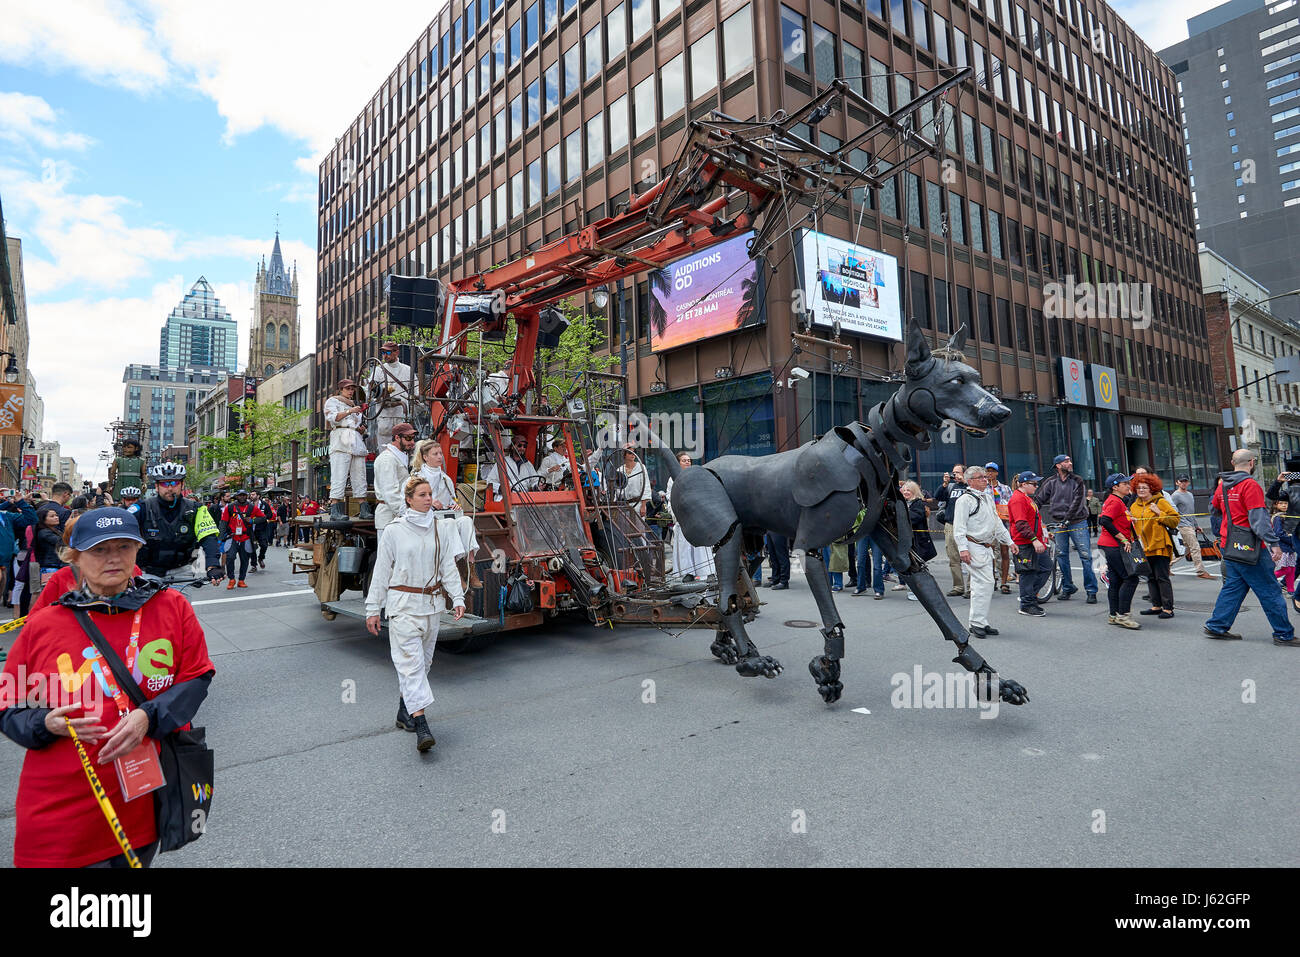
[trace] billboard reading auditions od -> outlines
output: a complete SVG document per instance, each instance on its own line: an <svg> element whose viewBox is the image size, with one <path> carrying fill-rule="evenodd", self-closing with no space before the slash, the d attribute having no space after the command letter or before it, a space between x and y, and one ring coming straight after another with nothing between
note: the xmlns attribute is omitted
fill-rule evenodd
<svg viewBox="0 0 1300 957"><path fill-rule="evenodd" d="M897 260L890 255L812 230L803 230L801 238L802 279L806 286L807 301L814 325L830 327L838 320L843 331L902 341L902 323Z"/></svg>
<svg viewBox="0 0 1300 957"><path fill-rule="evenodd" d="M761 325L765 320L759 263L749 258L748 243L753 235L752 230L700 253L681 258L651 275L651 343L653 351L659 352L744 328Z"/></svg>

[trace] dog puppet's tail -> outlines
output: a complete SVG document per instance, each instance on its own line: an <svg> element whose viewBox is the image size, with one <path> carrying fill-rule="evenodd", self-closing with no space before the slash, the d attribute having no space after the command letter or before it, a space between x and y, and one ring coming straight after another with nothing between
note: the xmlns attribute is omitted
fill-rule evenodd
<svg viewBox="0 0 1300 957"><path fill-rule="evenodd" d="M638 414L635 423L637 443L649 448L653 448L658 452L660 459L670 478L675 480L679 478L682 468L671 448L664 443L654 432L644 418Z"/></svg>

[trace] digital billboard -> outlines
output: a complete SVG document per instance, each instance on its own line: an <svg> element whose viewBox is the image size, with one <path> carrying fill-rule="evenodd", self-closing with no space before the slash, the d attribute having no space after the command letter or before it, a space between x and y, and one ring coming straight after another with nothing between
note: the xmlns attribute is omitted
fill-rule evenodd
<svg viewBox="0 0 1300 957"><path fill-rule="evenodd" d="M815 325L830 327L839 321L841 330L900 341L903 335L897 260L888 254L811 230L803 230L801 238L801 280L804 284L807 306Z"/></svg>
<svg viewBox="0 0 1300 957"><path fill-rule="evenodd" d="M711 337L762 324L765 318L760 264L750 258L747 244L753 233L747 232L707 250L680 259L651 275L651 343L653 351L660 352Z"/></svg>

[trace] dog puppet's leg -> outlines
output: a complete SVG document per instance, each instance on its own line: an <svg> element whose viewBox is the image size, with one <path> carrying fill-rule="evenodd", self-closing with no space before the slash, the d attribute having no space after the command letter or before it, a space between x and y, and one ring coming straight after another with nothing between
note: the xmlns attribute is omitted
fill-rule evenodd
<svg viewBox="0 0 1300 957"><path fill-rule="evenodd" d="M1010 704L1022 705L1029 700L1026 689L1014 680L998 676L996 671L969 645L969 634L952 611L941 588L929 572L925 563L910 551L910 528L904 523L904 535L896 536L891 528L878 526L872 540L884 545L891 563L900 574L900 579L912 589L920 603L940 628L942 634L957 645L959 654L952 660L975 674L979 694L987 699L995 678L1000 699Z"/></svg>
<svg viewBox="0 0 1300 957"><path fill-rule="evenodd" d="M724 625L731 639L735 643L736 671L746 677L763 676L774 679L783 669L775 658L760 655L745 631L736 586L741 558L741 533L737 524L715 551L715 563L720 590L719 605ZM726 660L716 647L721 644L724 649L726 644L720 637L715 643L714 654Z"/></svg>
<svg viewBox="0 0 1300 957"><path fill-rule="evenodd" d="M844 628L832 597L831 588L821 549L808 549L805 554L806 564L806 578L817 604L823 622L824 654L811 660L809 664L809 671L817 683L818 691L826 703L832 703L840 698L843 688L840 678L840 660L844 655Z"/></svg>

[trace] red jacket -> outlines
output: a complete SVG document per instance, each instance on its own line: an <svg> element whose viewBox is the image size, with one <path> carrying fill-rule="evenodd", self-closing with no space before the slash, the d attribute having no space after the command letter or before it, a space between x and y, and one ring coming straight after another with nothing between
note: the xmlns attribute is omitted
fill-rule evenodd
<svg viewBox="0 0 1300 957"><path fill-rule="evenodd" d="M1012 495L1008 505L1010 525L1009 530L1013 541L1017 546L1030 545L1037 539L1047 540L1037 504L1021 489L1017 489Z"/></svg>
<svg viewBox="0 0 1300 957"><path fill-rule="evenodd" d="M18 784L13 862L19 867L81 867L122 853L98 805L85 775L75 746L69 737L58 737L46 747L26 751ZM203 631L187 599L170 589L159 592L144 605L136 653L128 651L134 615L128 611L110 615L91 610L90 616L122 660L131 662L144 697L151 700L173 686L214 671ZM110 729L117 723L113 698L99 692L99 681L85 652L88 642L71 609L50 605L29 620L11 649L3 668L10 687L18 686L18 676L54 676L54 681L68 687L74 703L84 705L70 717L102 715ZM101 742L85 745L89 758L132 843L137 849L156 840L153 797L124 802L118 776L113 766L97 765ZM0 707L14 706L15 701L0 698Z"/></svg>
<svg viewBox="0 0 1300 957"><path fill-rule="evenodd" d="M223 532L228 530L232 538L239 543L251 539L254 519L266 517L259 506L249 503L241 509L236 503L232 503L223 511L221 523Z"/></svg>

